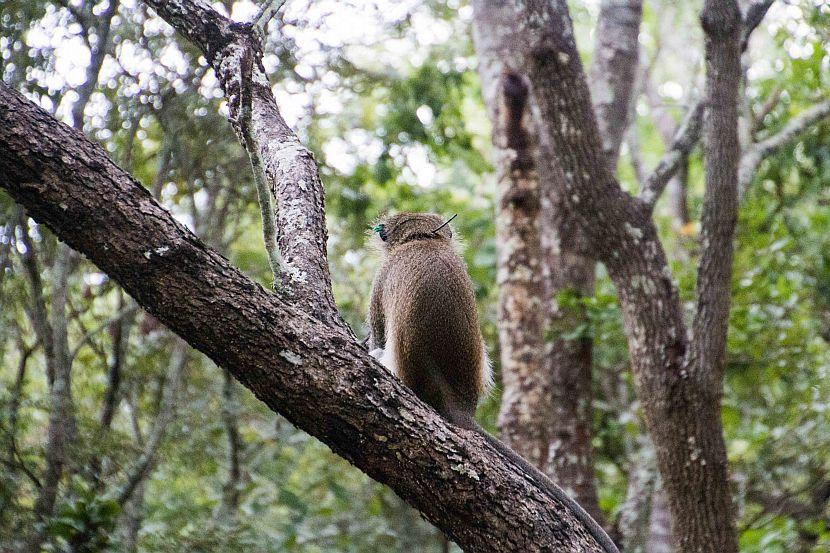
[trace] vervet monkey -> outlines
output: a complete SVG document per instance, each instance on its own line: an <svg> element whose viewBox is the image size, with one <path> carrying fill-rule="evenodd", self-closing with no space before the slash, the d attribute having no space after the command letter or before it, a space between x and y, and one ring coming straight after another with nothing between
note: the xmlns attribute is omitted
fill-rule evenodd
<svg viewBox="0 0 830 553"><path fill-rule="evenodd" d="M607 553L618 553L616 546L587 512L536 468L481 428L473 418L480 398L488 392L491 376L490 367L480 331L473 287L464 263L457 253L449 222L434 214L418 213L401 213L383 218L373 229L379 238L383 260L373 282L369 314L369 347L371 354L396 375L424 401L451 423L478 432L498 450L573 512Z"/></svg>

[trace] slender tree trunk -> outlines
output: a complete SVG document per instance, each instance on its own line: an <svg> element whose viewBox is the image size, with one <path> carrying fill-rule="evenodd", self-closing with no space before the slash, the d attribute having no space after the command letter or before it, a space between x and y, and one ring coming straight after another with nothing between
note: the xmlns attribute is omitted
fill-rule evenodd
<svg viewBox="0 0 830 553"><path fill-rule="evenodd" d="M602 138L602 147L610 167L616 168L621 144L629 122L630 107L633 99L632 93L639 60L639 32L642 15L642 0L602 0L596 31L595 60L591 72L591 91L600 134Z"/></svg>
<svg viewBox="0 0 830 553"><path fill-rule="evenodd" d="M103 440L109 434L115 414L121 399L122 373L128 349L130 332L135 322L137 314L134 309L112 322L112 353L107 372L107 385L99 419L100 425L98 431L99 439ZM99 490L103 488L102 473L103 458L99 456L94 456L89 460L88 471ZM125 300L123 293L119 289L119 312L129 309L127 305L129 300Z"/></svg>
<svg viewBox="0 0 830 553"><path fill-rule="evenodd" d="M628 473L628 482L625 500L620 511L620 516L617 522L617 527L623 551L627 553L647 553L646 545L650 532L650 521L653 505L653 496L658 474L653 448L647 435L640 435L637 441L639 446L636 453L629 456L631 460L631 466Z"/></svg>
<svg viewBox="0 0 830 553"><path fill-rule="evenodd" d="M228 477L223 487L221 503L217 514L219 519L232 519L236 514L240 500L240 484L242 476L241 459L242 440L238 428L238 415L239 405L235 391L236 384L230 372L224 369L223 373L224 378L221 402L222 406L222 418L228 442Z"/></svg>
<svg viewBox="0 0 830 553"><path fill-rule="evenodd" d="M17 435L19 412L26 382L28 363L37 345L30 347L26 345L22 338L19 338L18 345L19 356L17 373L11 389L11 397L9 401L8 416L8 448L4 453L5 463L8 467L13 467L18 463L19 453L17 447ZM16 502L12 499L0 502L0 524L6 524L6 510ZM7 492L6 495L12 498L17 494ZM32 474L27 474L31 480L35 481ZM28 469L21 467L23 471L28 473Z"/></svg>
<svg viewBox="0 0 830 553"><path fill-rule="evenodd" d="M688 158L682 160L679 168L677 174L670 179L667 186L667 196L671 218L674 226L681 229L691 222L688 206L688 188L689 166Z"/></svg>
<svg viewBox="0 0 830 553"><path fill-rule="evenodd" d="M649 524L649 533L645 553L673 553L672 545L673 541L671 531L671 517L666 492L658 482L653 494Z"/></svg>
<svg viewBox="0 0 830 553"><path fill-rule="evenodd" d="M480 60L479 68L485 100L493 127L494 164L496 168L498 194L496 220L497 238L499 253L497 275L499 290L499 311L498 322L503 388L499 426L503 439L517 452L543 470L547 466L550 408L550 377L541 369L543 352L544 299L541 269L540 210L541 203L539 177L534 165L535 137L531 113L531 100L526 79L512 68L522 64L504 43L509 35L492 32L502 14L494 11L488 14L488 21L476 18L475 39Z"/></svg>
<svg viewBox="0 0 830 553"><path fill-rule="evenodd" d="M132 497L125 504L123 510L122 521L120 525L123 529L123 542L124 550L128 553L136 553L138 550L138 535L141 528L144 517L144 500L146 485L146 479L137 485Z"/></svg>
<svg viewBox="0 0 830 553"><path fill-rule="evenodd" d="M565 338L561 337L589 324L584 308L577 305L561 307L555 299L562 293L579 298L593 296L596 260L582 253L590 250L581 232L574 232L569 238L563 231L569 224L563 220L570 217L569 213L554 214L553 223L546 237L553 242L553 247L547 247L543 262L549 275L548 289L549 323L553 342L547 345L545 361L546 371L552 375L552 439L550 443L549 470L598 521L605 518L599 508L594 472L593 449L591 441L593 433L592 339L586 334ZM621 143L631 115L632 92L639 59L638 39L642 10L641 0L610 1L604 0L601 5L596 34L595 59L591 74L591 91L606 160L612 171L616 169ZM560 200L554 200L554 211L567 210L567 204ZM551 181L546 188L554 194L562 188Z"/></svg>
<svg viewBox="0 0 830 553"><path fill-rule="evenodd" d="M41 485L33 510L36 522L41 523L52 514L58 493L58 488L68 457L67 449L74 440L76 435L74 412L71 394L71 380L65 311L71 250L59 244L53 266L51 304L52 318L48 317L41 278L41 269L34 243L31 239L26 217L21 214L20 223L22 240L26 251L23 255L23 264L31 290L31 303L30 314L33 326L43 347L46 367L49 398L49 415L46 444L44 453L45 465L41 479ZM38 552L44 537L42 524L38 524L32 530L27 539L24 551Z"/></svg>
<svg viewBox="0 0 830 553"><path fill-rule="evenodd" d="M599 507L594 472L592 437L593 433L592 338L586 333L579 333L579 327L587 328L587 313L578 300L593 295L594 289L596 261L575 251L574 242L584 240L580 233L573 233L569 239L563 239L561 223L546 224L544 255L542 261L548 269L547 296L548 316L547 323L548 341L545 345L544 372L551 375L551 415L547 423L550 428L550 435L547 471L598 521L602 522L605 518ZM568 296L573 300L562 306L560 295Z"/></svg>
<svg viewBox="0 0 830 553"><path fill-rule="evenodd" d="M707 0L700 18L706 35L707 99L709 114L704 123L706 188L704 196L701 225L702 251L698 272L696 311L690 353L681 371L682 376L695 382L696 386L687 394L690 412L681 417L673 416L675 424L671 428L655 418L660 415L653 410L649 415L651 428L658 451L658 460L673 520L672 532L680 549L729 553L737 550L737 538L734 526L734 511L728 482L726 450L722 431L721 412L722 378L731 291L732 245L737 212L739 146L738 139L738 95L740 79L740 53L741 19L737 3Z"/></svg>
<svg viewBox="0 0 830 553"><path fill-rule="evenodd" d="M153 428L144 446L144 450L128 472L125 483L121 486L116 496L116 501L122 506L131 499L137 488L148 478L155 460L157 452L167 432L168 427L174 418L177 398L182 387L190 350L189 345L179 338L175 338L166 374L167 378L162 391L157 415Z"/></svg>

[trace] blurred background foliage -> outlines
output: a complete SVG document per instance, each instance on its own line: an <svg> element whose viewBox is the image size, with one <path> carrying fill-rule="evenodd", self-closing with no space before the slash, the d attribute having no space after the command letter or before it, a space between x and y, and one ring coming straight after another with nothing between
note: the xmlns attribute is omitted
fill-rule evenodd
<svg viewBox="0 0 830 553"><path fill-rule="evenodd" d="M141 312L128 328L118 406L110 431L102 432L99 413L110 385L107 375L117 349L114 317L131 303L107 277L86 261L76 260L68 282L68 338L73 352L72 389L78 432L53 518L47 522L48 551L69 550L80 534L88 537L84 551L442 551L441 535L391 493L271 412L199 353L187 352L184 382L171 399L172 418L144 480L128 502L119 505L118 494L164 410L175 340L159 323ZM489 158L489 129L480 94L470 33L471 8L464 0L387 2L289 0L281 21L270 23L264 58L282 113L316 155L326 190L330 261L335 296L346 320L363 336L368 291L378 258L366 239L373 220L388 210L432 211L452 216L475 287L491 357L496 361L494 183ZM739 515L742 552L827 551L830 547L830 202L830 126L825 121L764 162L742 201L736 247L723 417ZM249 165L228 123L221 91L201 55L136 0L122 0L113 20L108 53L85 111L84 130L185 223L249 275L267 286L270 281ZM30 524L43 457L49 402L42 350L28 316L33 294L22 269L27 231L41 261L46 296L52 293L56 240L33 222L26 230L11 199L0 191L0 518L0 550L11 547ZM0 6L0 76L47 110L69 123L96 39L95 25L111 0L4 0ZM830 91L830 9L823 2L779 1L751 41L743 113L759 116L750 132L762 139ZM626 190L637 191L636 166L653 167L664 149L658 118L679 121L702 77L702 38L697 23L698 2L646 2L640 41L654 91L637 99L635 128L642 155L625 146L618 174ZM628 370L627 349L613 287L600 269L596 295L586 301L591 323L567 334L594 338L596 473L602 506L612 522L618 516L642 425ZM689 222L680 223L663 203L655 216L684 299L692 302L698 217L703 192L700 148L690 158L688 188ZM598 1L570 1L585 64L590 63ZM257 9L251 3L227 1L213 3L238 19L247 19ZM499 390L478 411L483 423L493 429ZM97 478L84 469L96 459L102 467Z"/></svg>

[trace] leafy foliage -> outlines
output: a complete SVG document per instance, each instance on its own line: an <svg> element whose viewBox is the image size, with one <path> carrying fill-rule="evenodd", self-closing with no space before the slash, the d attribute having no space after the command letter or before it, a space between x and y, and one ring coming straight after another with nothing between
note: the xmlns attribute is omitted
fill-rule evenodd
<svg viewBox="0 0 830 553"><path fill-rule="evenodd" d="M66 333L72 353L73 416L77 424L54 512L41 523L47 550L116 551L441 551L440 535L394 495L273 414L200 355L188 354L184 385L166 405L176 341L147 314L117 315L132 305L106 276L81 259L74 260L68 284ZM326 190L334 294L344 316L360 336L376 257L366 236L372 221L387 210L433 211L452 216L475 287L491 358L497 360L493 177L489 162L489 129L481 98L469 30L469 5L458 1L383 3L341 2L335 10L291 0L283 21L272 22L266 42L266 62L281 109L316 154ZM830 479L830 215L830 126L825 121L764 161L742 203L736 245L723 418L739 508L742 551L827 550L830 536L826 488ZM108 54L86 112L84 129L179 218L251 276L266 285L269 276L248 162L227 122L221 92L201 56L137 2L123 2L113 23ZM44 351L31 318L34 290L25 268L27 232L40 267L48 313L55 286L56 239L33 222L21 227L17 206L0 194L0 549L12 549L35 523L33 511L44 469L46 431L51 407ZM559 309L588 313L588 323L550 328L549 339L594 340L596 470L602 505L612 519L620 510L642 427L628 369L628 354L614 288L600 267L595 295L559 294ZM108 2L8 0L0 4L0 76L67 121L99 18ZM807 0L776 7L753 39L744 110L755 122L750 134L759 140L779 131L793 116L828 94L830 11ZM678 121L701 68L688 46L700 42L694 5L647 5L641 40L645 60L652 59L658 102L638 101L636 124L643 160L624 148L619 174L626 190L637 190L634 161L651 168L664 150L656 119L663 113ZM655 215L684 301L693 302L697 248L696 224L702 199L701 152L695 151L689 161L688 199L691 223L680 228L665 199ZM118 498L155 431L164 435L141 482L126 502ZM575 2L576 35L586 54L596 15L595 2ZM499 400L496 393L478 412L485 426L494 426ZM103 408L114 389L116 409L110 426L103 425ZM349 16L369 30L356 33L335 20ZM239 18L250 3L221 2ZM167 406L176 414L166 429L157 426ZM120 381L112 383L113 366L120 366Z"/></svg>

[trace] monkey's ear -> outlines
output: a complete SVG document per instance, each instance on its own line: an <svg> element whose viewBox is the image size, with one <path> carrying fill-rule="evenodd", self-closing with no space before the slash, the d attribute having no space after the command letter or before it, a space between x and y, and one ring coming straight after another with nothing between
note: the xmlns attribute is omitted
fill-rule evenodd
<svg viewBox="0 0 830 553"><path fill-rule="evenodd" d="M457 212L450 218L432 231L432 233L437 234L438 234L438 231L446 226L458 216ZM452 233L451 228L448 228L449 236L449 238L452 238Z"/></svg>
<svg viewBox="0 0 830 553"><path fill-rule="evenodd" d="M388 236L387 237L386 229L384 224L378 224L371 229L378 234L381 239L381 240L386 241Z"/></svg>

